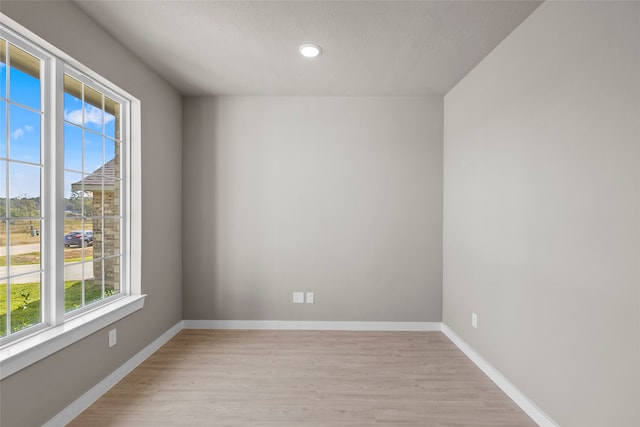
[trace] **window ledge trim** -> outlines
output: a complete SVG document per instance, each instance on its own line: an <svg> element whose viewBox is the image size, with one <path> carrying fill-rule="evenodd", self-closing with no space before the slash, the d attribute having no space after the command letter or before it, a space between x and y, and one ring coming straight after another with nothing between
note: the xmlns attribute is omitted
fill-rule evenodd
<svg viewBox="0 0 640 427"><path fill-rule="evenodd" d="M82 314L57 326L51 327L22 340L10 344L0 349L0 381L21 370L78 341L119 320L143 308L146 295L131 295L119 299Z"/></svg>

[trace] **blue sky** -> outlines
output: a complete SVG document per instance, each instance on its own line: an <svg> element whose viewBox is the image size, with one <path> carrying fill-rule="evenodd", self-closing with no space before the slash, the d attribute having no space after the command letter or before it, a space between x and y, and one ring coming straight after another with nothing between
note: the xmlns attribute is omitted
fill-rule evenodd
<svg viewBox="0 0 640 427"><path fill-rule="evenodd" d="M70 196L70 184L82 179L82 172L89 174L97 169L105 162L113 158L115 150L115 141L102 136L104 119L104 134L110 136L115 136L115 117L87 103L83 104L82 100L65 93L64 104L64 124L65 198ZM41 131L40 114L17 105L12 104L8 106L10 126L9 133L10 159L30 163L26 164L11 163L9 197L36 197L40 195ZM36 110L41 110L40 80L11 67L9 87L11 100ZM7 137L6 132L7 102L0 99L0 157L7 158ZM0 163L0 197L6 197L6 163L3 159ZM0 62L0 98L6 98L6 65Z"/></svg>

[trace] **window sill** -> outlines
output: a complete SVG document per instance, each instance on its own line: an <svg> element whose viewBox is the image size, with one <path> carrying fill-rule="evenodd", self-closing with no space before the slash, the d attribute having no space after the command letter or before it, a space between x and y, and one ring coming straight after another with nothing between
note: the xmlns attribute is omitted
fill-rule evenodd
<svg viewBox="0 0 640 427"><path fill-rule="evenodd" d="M0 348L0 380L5 378L58 351L119 320L143 308L146 295L132 295L114 301L82 314L68 321L61 325L49 328L32 336Z"/></svg>

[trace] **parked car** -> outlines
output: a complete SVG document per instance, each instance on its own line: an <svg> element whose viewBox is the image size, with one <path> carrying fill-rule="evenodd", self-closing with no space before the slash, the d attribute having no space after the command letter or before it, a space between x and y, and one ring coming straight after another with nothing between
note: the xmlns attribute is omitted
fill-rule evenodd
<svg viewBox="0 0 640 427"><path fill-rule="evenodd" d="M87 246L93 246L93 231L85 231L84 233L81 231L70 231L65 237L64 243L65 247L76 246L82 247Z"/></svg>

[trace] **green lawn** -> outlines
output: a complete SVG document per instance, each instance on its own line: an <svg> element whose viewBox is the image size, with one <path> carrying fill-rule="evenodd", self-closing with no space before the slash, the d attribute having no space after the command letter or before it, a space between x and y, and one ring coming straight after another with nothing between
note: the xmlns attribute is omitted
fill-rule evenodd
<svg viewBox="0 0 640 427"><path fill-rule="evenodd" d="M11 285L11 323L13 332L20 330L40 322L40 283L30 283L28 284L15 284ZM81 307L82 303L82 281L67 281L65 284L65 307L66 311ZM6 332L6 283L0 286L0 336L5 336ZM102 299L102 294L100 286L93 285L93 281L85 281L85 304ZM113 291L106 290L107 296Z"/></svg>
<svg viewBox="0 0 640 427"><path fill-rule="evenodd" d="M31 284L17 284L11 286L11 311L12 329L14 332L28 326L38 323L40 320L40 283ZM6 283L0 286L0 336L6 335Z"/></svg>

